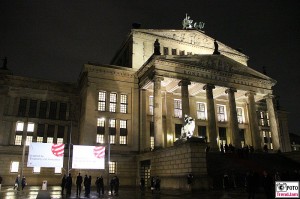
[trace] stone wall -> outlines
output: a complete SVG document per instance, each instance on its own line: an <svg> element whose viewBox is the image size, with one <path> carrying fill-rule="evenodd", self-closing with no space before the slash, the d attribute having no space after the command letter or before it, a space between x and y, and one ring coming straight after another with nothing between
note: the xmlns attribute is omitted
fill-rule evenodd
<svg viewBox="0 0 300 199"><path fill-rule="evenodd" d="M146 153L139 156L139 161L150 159L151 163L151 176L158 176L161 181L161 188L170 188L187 190L200 189L209 189L209 178L207 174L206 157L206 151L205 153L206 144L202 143L198 141L187 141L175 145L175 146ZM187 175L191 173L194 177L192 185L187 185Z"/></svg>

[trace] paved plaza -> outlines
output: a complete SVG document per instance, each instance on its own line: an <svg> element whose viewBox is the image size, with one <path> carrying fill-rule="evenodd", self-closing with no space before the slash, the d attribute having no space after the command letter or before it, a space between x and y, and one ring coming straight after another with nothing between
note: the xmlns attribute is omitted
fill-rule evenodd
<svg viewBox="0 0 300 199"><path fill-rule="evenodd" d="M93 188L89 197L85 197L83 192L80 197L77 197L75 188L73 188L72 193L70 197L66 197L65 195L61 196L61 188L58 186L50 186L47 191L41 190L41 187L37 186L28 186L22 191L17 191L10 187L2 187L0 194L0 199L45 199L49 198L53 199L76 198L95 198L110 199L114 198L123 199L169 199L228 199L248 199L247 194L244 190L240 189L233 190L229 191L220 190L202 191L190 193L188 192L177 190L161 190L158 194L158 192L152 194L150 190L146 190L145 192L141 192L138 188L129 188L121 187L118 196L113 196L106 192L104 195L99 196ZM265 199L264 194L260 192L256 195L255 199Z"/></svg>

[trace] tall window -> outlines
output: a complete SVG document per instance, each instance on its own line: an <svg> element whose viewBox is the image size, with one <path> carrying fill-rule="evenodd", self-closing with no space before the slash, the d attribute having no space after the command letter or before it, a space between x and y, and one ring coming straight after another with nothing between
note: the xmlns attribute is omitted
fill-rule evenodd
<svg viewBox="0 0 300 199"><path fill-rule="evenodd" d="M117 94L115 93L110 93L110 100L109 111L112 112L116 112L117 100Z"/></svg>
<svg viewBox="0 0 300 199"><path fill-rule="evenodd" d="M27 129L25 130L24 128L24 122L17 122L16 125L16 132L15 141L15 145L22 145L22 137L24 130L27 131L26 132L25 145L28 146L32 142L34 129L35 124L31 122L28 122L27 125Z"/></svg>
<svg viewBox="0 0 300 199"><path fill-rule="evenodd" d="M110 140L110 144L115 144L116 132L116 120L114 119L110 119L109 122L109 132Z"/></svg>
<svg viewBox="0 0 300 199"><path fill-rule="evenodd" d="M97 132L96 139L96 143L104 144L105 140L104 142L105 128L105 119L103 118L97 118Z"/></svg>
<svg viewBox="0 0 300 199"><path fill-rule="evenodd" d="M243 108L239 107L237 107L236 112L237 110L237 115L238 123L243 124L244 122L244 121L243 117L244 119L243 114Z"/></svg>
<svg viewBox="0 0 300 199"><path fill-rule="evenodd" d="M115 174L116 172L117 163L115 161L111 161L110 163L109 161L109 173L111 174Z"/></svg>
<svg viewBox="0 0 300 199"><path fill-rule="evenodd" d="M225 122L226 120L226 113L225 110L226 112L225 107L224 105L217 105L217 113L218 121L221 122Z"/></svg>
<svg viewBox="0 0 300 199"><path fill-rule="evenodd" d="M54 136L55 126L53 125L48 125L47 136L47 143L53 143Z"/></svg>
<svg viewBox="0 0 300 199"><path fill-rule="evenodd" d="M59 110L59 119L61 120L65 120L66 119L67 105L66 103L60 103Z"/></svg>
<svg viewBox="0 0 300 199"><path fill-rule="evenodd" d="M102 91L99 92L98 101L98 111L105 111L106 107L106 92Z"/></svg>
<svg viewBox="0 0 300 199"><path fill-rule="evenodd" d="M199 137L204 138L208 137L206 135L206 126L198 126L198 133Z"/></svg>
<svg viewBox="0 0 300 199"><path fill-rule="evenodd" d="M57 144L63 144L64 142L64 135L65 127L63 126L58 126L57 135Z"/></svg>
<svg viewBox="0 0 300 199"><path fill-rule="evenodd" d="M164 55L169 55L169 51L168 47L164 47L163 50Z"/></svg>
<svg viewBox="0 0 300 199"><path fill-rule="evenodd" d="M180 99L174 99L174 117L178 118L182 118L182 104Z"/></svg>
<svg viewBox="0 0 300 199"><path fill-rule="evenodd" d="M46 118L48 104L47 101L42 101L40 102L39 117L42 118Z"/></svg>
<svg viewBox="0 0 300 199"><path fill-rule="evenodd" d="M182 124L175 124L175 138L176 140L180 138L181 134L182 126Z"/></svg>
<svg viewBox="0 0 300 199"><path fill-rule="evenodd" d="M206 120L206 108L205 103L199 102L197 102L197 118L201 120Z"/></svg>
<svg viewBox="0 0 300 199"><path fill-rule="evenodd" d="M176 49L172 49L172 55L177 55L177 50Z"/></svg>
<svg viewBox="0 0 300 199"><path fill-rule="evenodd" d="M30 100L29 110L28 115L30 117L36 117L37 107L37 100Z"/></svg>
<svg viewBox="0 0 300 199"><path fill-rule="evenodd" d="M240 139L241 139L241 143L242 149L245 145L245 130L243 129L239 129Z"/></svg>
<svg viewBox="0 0 300 199"><path fill-rule="evenodd" d="M11 162L10 171L12 173L17 173L19 169L19 162L17 161L13 161Z"/></svg>
<svg viewBox="0 0 300 199"><path fill-rule="evenodd" d="M20 99L18 112L18 116L24 117L25 115L26 117L26 111L27 103L27 99Z"/></svg>
<svg viewBox="0 0 300 199"><path fill-rule="evenodd" d="M152 115L154 114L154 110L153 101L153 96L149 96L149 114Z"/></svg>
<svg viewBox="0 0 300 199"><path fill-rule="evenodd" d="M49 118L52 119L56 119L57 106L57 102L50 102L50 103Z"/></svg>
<svg viewBox="0 0 300 199"><path fill-rule="evenodd" d="M120 144L122 145L126 145L127 143L127 121L125 120L120 120Z"/></svg>
<svg viewBox="0 0 300 199"><path fill-rule="evenodd" d="M270 126L270 123L269 116L268 112L264 111L260 111L260 125L263 126Z"/></svg>
<svg viewBox="0 0 300 199"><path fill-rule="evenodd" d="M128 104L127 95L123 94L121 94L120 97L120 113L127 113L127 106Z"/></svg>
<svg viewBox="0 0 300 199"><path fill-rule="evenodd" d="M155 143L154 140L154 122L150 122L150 150L152 151L154 148Z"/></svg>
<svg viewBox="0 0 300 199"><path fill-rule="evenodd" d="M38 124L37 129L37 142L42 143L43 141L45 130L45 124Z"/></svg>
<svg viewBox="0 0 300 199"><path fill-rule="evenodd" d="M219 127L219 144L224 146L227 142L226 130L227 129L223 127Z"/></svg>

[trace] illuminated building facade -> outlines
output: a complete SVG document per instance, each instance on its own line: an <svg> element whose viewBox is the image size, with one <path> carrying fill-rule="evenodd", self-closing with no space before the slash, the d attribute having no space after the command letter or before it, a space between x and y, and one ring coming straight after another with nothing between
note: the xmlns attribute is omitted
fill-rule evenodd
<svg viewBox="0 0 300 199"><path fill-rule="evenodd" d="M219 150L221 145L230 144L236 147L253 146L255 150L261 150L266 145L270 151L291 152L288 134L286 111L278 110L275 104L272 87L276 84L275 80L247 66L248 56L206 35L198 30L171 30L133 29L109 65L89 63L84 65L78 82L70 84L17 76L12 75L8 70L1 70L0 117L0 136L1 174L8 184L12 184L16 175L20 171L22 143L38 142L59 143L66 143L64 169L36 168L35 169L24 167L24 173L28 178L29 184L39 184L46 178L50 184L59 184L61 175L71 167L68 161L68 143L84 145L107 145L107 155L111 158L105 170L80 170L82 174L86 173L94 178L101 175L107 179L107 175L118 175L122 185L138 185L140 177L160 176L163 187L174 188L185 188L185 178L188 173L193 173L198 179L193 188L208 187L208 179L206 167L205 149L208 144L212 150ZM188 115L195 119L196 126L194 136L206 139L206 143L192 142L176 145L175 141L180 138L184 115ZM79 171L71 170L74 176Z"/></svg>

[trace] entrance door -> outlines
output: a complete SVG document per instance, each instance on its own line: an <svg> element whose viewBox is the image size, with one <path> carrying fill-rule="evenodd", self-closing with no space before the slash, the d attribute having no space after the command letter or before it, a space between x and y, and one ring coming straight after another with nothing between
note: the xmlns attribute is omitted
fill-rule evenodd
<svg viewBox="0 0 300 199"><path fill-rule="evenodd" d="M222 127L219 127L219 146L222 145L223 145L223 148L227 142L226 132L226 128Z"/></svg>
<svg viewBox="0 0 300 199"><path fill-rule="evenodd" d="M149 160L143 160L145 161L141 161L140 164L140 177L145 179L145 186L146 188L150 186L150 182L151 178L150 180L151 172L151 161Z"/></svg>

